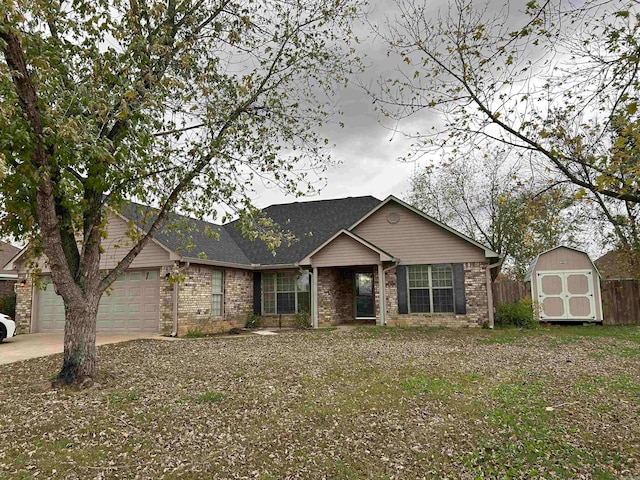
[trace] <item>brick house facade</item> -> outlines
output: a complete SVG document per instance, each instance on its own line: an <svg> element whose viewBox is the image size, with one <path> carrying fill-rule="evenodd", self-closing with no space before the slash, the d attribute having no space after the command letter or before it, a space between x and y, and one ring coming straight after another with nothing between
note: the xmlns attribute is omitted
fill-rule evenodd
<svg viewBox="0 0 640 480"><path fill-rule="evenodd" d="M192 220L189 239L194 254L185 253L178 235L171 229L164 230L141 252L107 300L98 324L99 331L151 329L163 335L178 335L219 333L244 326L250 314L259 315L263 327L290 327L303 320L316 327L361 323L396 326L416 325L421 326L473 327L492 322L490 268L499 268L500 256L394 197L379 201L371 196L277 205L265 209L265 214L294 234L299 240L270 252L264 244L243 238L234 222L220 226ZM17 286L18 297L16 317L19 333L60 329L60 300L53 290L34 287L34 281L29 280ZM125 241L127 222L137 224L133 209L109 221L107 244ZM123 252L107 250L104 269L114 268ZM218 238L203 234L205 230L217 230ZM141 312L139 322L134 315L112 312ZM13 263L24 274L18 257ZM52 312L57 307L57 319Z"/></svg>

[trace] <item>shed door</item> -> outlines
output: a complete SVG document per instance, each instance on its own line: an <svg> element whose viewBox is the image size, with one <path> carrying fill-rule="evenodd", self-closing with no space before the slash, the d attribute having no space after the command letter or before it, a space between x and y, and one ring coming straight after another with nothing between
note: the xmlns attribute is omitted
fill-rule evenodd
<svg viewBox="0 0 640 480"><path fill-rule="evenodd" d="M97 332L120 332L124 333L145 331L152 332L157 331L159 318L159 273L156 269L147 271L129 271L122 275L112 284L109 294L105 293L100 300L97 318ZM61 297L55 293L55 289L50 277L46 276L42 278L43 289L38 292L37 332L64 332L65 314L65 308Z"/></svg>
<svg viewBox="0 0 640 480"><path fill-rule="evenodd" d="M593 273L591 270L577 270L575 271L551 272L537 272L537 280L538 302L540 309L540 320L596 320Z"/></svg>

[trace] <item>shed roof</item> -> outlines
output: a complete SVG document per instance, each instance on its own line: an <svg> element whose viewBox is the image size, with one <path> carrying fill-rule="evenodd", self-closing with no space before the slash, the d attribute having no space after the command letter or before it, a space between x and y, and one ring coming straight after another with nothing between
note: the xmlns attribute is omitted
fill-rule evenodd
<svg viewBox="0 0 640 480"><path fill-rule="evenodd" d="M596 273L600 276L598 269L587 253L583 251L576 248L562 245L560 245L553 248L547 250L538 254L533 260L530 264L527 270L524 281L527 282L531 281L532 276L537 264L540 257L548 253L556 250L562 248L569 249L587 256Z"/></svg>

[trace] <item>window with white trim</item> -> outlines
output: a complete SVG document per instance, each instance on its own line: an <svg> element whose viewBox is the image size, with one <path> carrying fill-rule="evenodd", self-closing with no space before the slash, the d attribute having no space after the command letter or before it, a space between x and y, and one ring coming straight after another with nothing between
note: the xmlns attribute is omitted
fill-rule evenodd
<svg viewBox="0 0 640 480"><path fill-rule="evenodd" d="M306 312L310 312L310 273L306 272L289 272L263 273L261 278L262 294L262 310L263 314L290 314Z"/></svg>
<svg viewBox="0 0 640 480"><path fill-rule="evenodd" d="M223 317L224 295L224 272L221 270L214 270L212 273L212 316L219 317Z"/></svg>
<svg viewBox="0 0 640 480"><path fill-rule="evenodd" d="M416 313L427 313L454 312L454 286L453 269L451 265L411 265L407 267L407 277L409 312Z"/></svg>

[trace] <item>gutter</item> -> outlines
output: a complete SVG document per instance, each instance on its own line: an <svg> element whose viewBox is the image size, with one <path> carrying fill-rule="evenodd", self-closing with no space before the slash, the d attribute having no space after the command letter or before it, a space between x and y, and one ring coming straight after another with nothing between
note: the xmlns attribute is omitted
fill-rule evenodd
<svg viewBox="0 0 640 480"><path fill-rule="evenodd" d="M178 331L178 304L179 286L179 282L175 281L173 285L173 329L169 337L177 337ZM176 273L180 273L190 267L190 262L187 261L183 267L178 268Z"/></svg>
<svg viewBox="0 0 640 480"><path fill-rule="evenodd" d="M497 263L487 265L486 270L486 281L488 304L489 326L490 329L494 329L494 312L493 295L492 288L491 271L492 269L501 265L504 259L503 257L499 257L499 259Z"/></svg>

